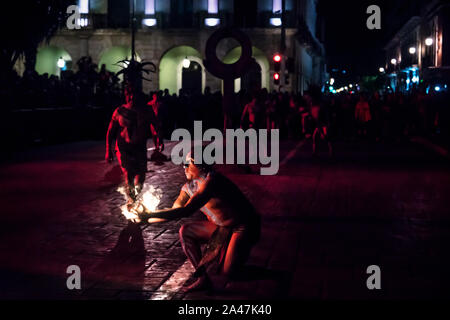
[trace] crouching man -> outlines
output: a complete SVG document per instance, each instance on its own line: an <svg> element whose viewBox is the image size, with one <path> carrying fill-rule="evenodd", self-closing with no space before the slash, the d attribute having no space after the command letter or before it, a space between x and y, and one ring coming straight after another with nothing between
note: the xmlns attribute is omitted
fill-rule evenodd
<svg viewBox="0 0 450 320"><path fill-rule="evenodd" d="M199 209L206 215L207 220L197 221L184 224L179 231L181 244L185 254L196 270L194 275L199 278L192 285L188 287L187 291L206 289L212 289L212 284L206 272L208 265L214 261L218 261L223 275L230 277L236 276L248 258L251 248L259 240L260 232L260 217L250 202L234 183L219 173L215 172L210 166L197 164L189 152L184 165L187 182L182 188L178 197L171 208L153 212L149 212L145 207L140 206L135 209L140 219L145 219L150 223L168 219L176 219L190 215ZM202 256L201 244L207 244L206 250Z"/></svg>

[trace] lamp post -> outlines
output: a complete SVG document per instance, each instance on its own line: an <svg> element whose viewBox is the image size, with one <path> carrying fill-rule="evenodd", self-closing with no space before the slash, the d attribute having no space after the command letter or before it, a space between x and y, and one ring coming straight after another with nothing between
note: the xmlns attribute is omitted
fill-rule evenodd
<svg viewBox="0 0 450 320"><path fill-rule="evenodd" d="M132 4L131 29L131 60L133 61L135 57L135 34L136 30L135 21L136 20L135 15L135 0L132 0Z"/></svg>

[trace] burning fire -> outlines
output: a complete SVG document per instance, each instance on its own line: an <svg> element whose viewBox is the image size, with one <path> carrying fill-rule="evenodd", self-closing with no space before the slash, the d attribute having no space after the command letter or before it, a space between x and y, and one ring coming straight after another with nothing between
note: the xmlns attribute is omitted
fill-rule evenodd
<svg viewBox="0 0 450 320"><path fill-rule="evenodd" d="M162 190L155 188L153 185L145 184L142 190L138 201L150 211L155 211L160 202L162 195ZM129 211L126 204L127 198L125 186L120 186L117 191L123 195L125 202L125 204L121 206L121 210L123 215L125 216L127 220L139 220L137 215L134 213Z"/></svg>

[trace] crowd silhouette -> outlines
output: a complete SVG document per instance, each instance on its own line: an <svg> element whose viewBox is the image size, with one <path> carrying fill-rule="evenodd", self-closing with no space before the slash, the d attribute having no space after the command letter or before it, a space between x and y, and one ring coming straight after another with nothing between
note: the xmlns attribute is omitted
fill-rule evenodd
<svg viewBox="0 0 450 320"><path fill-rule="evenodd" d="M230 115L232 128L257 128L280 129L281 138L297 139L318 137L328 141L361 139L376 142L394 142L416 135L436 138L448 144L450 121L448 92L439 92L416 89L408 93L393 92L379 93L357 92L353 94L345 92L327 95L321 93L320 88L313 88L301 95L259 89L250 91L242 90L234 95L235 102ZM97 67L88 56L77 61L78 71L63 71L60 77L46 74L40 75L35 71L26 71L21 77L13 71L7 85L0 92L4 107L9 110L47 108L71 108L80 109L88 107L102 108L110 112L104 119L108 119L113 110L124 102L122 83L114 73L107 71L103 64L97 72ZM168 89L144 94L145 103L152 107L157 115L164 132L164 136L167 140L175 128L193 129L193 121L202 120L203 128L223 128L222 95L220 91L212 92L208 86L202 94L195 94L182 89L176 94L170 94ZM100 125L106 126L107 120Z"/></svg>

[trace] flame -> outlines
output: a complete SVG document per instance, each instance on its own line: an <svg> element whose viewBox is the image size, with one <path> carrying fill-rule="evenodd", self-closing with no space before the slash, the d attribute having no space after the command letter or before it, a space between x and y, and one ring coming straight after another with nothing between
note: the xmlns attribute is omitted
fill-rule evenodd
<svg viewBox="0 0 450 320"><path fill-rule="evenodd" d="M159 204L162 197L162 191L158 188L156 188L152 185L148 184L144 184L144 186L139 196L140 200L137 200L149 210L152 211L156 210L156 209ZM121 206L121 210L123 215L125 216L127 220L139 220L137 215L135 213L128 211L126 203L127 199L126 189L124 185L122 185L116 190L124 196L125 204Z"/></svg>

